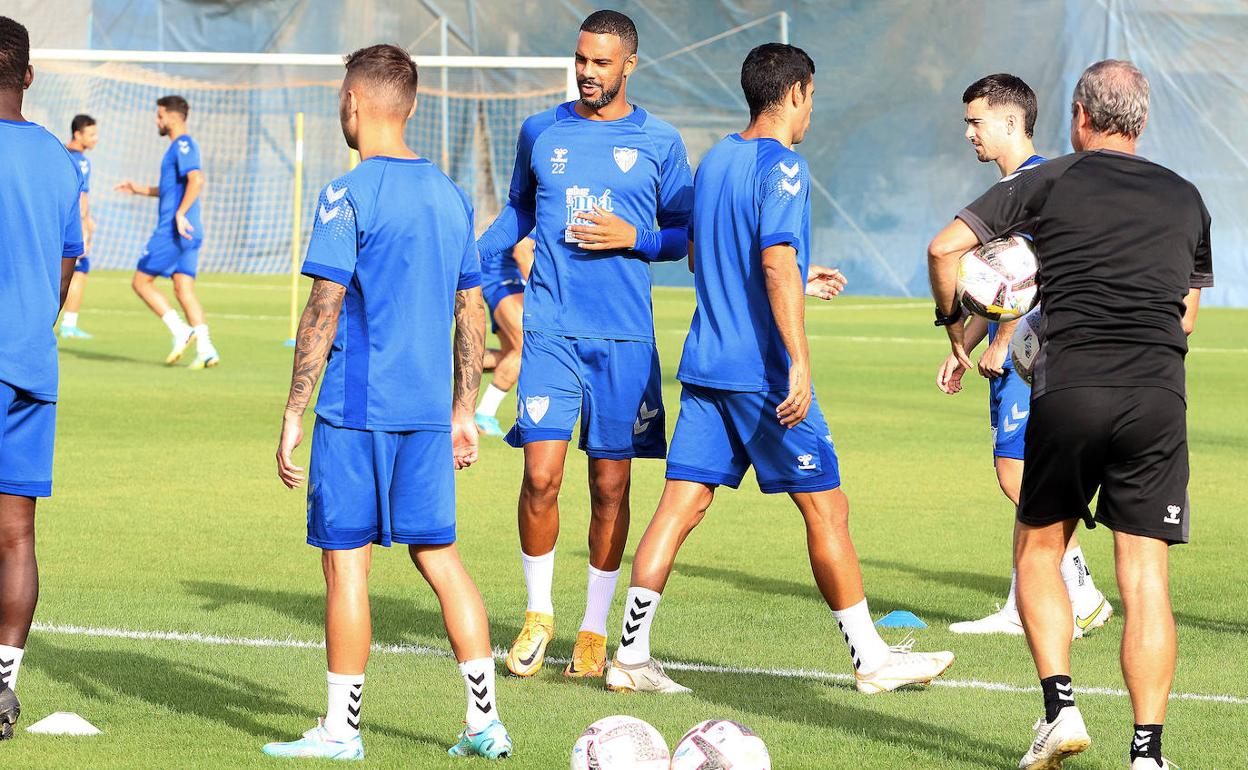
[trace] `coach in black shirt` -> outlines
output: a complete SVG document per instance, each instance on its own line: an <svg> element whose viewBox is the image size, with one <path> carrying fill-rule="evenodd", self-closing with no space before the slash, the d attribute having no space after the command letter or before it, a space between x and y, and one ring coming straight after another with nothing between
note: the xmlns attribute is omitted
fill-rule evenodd
<svg viewBox="0 0 1248 770"><path fill-rule="evenodd" d="M1161 731L1175 664L1175 627L1168 597L1168 544L1187 542L1189 522L1184 359L1202 288L1213 285L1208 214L1196 187L1173 172L1134 154L1147 118L1149 86L1143 75L1128 62L1110 60L1091 65L1078 82L1072 102L1071 143L1077 152L1048 162L993 188L963 210L929 247L929 269L940 319L956 316L954 293L959 256L975 245L1018 231L1032 234L1039 259L1042 346L1036 364L1015 547L1020 612L1044 692L1046 716L1019 768L1041 768L1088 747L1090 739L1074 701L1069 658L1073 616L1059 572L1060 559L1079 519L1114 531L1118 581L1125 609L1122 665L1136 718L1131 743L1132 770L1168 768L1161 754ZM946 325L954 353L965 360L960 323ZM1087 507L1099 488L1095 517Z"/></svg>

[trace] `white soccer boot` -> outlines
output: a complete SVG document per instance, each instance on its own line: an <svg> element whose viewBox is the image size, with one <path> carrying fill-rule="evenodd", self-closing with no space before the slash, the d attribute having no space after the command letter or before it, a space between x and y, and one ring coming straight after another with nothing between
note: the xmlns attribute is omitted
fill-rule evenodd
<svg viewBox="0 0 1248 770"><path fill-rule="evenodd" d="M690 693L690 689L679 684L666 675L661 666L651 658L644 663L627 666L621 664L614 660L606 670L605 685L607 689L616 692L649 692L665 694Z"/></svg>
<svg viewBox="0 0 1248 770"><path fill-rule="evenodd" d="M950 624L949 629L952 633L974 635L992 634L1023 635L1024 631L1020 618L1016 610L1012 611L1000 607L997 611L983 618L977 620L957 622Z"/></svg>
<svg viewBox="0 0 1248 770"><path fill-rule="evenodd" d="M193 327L186 326L178 333L174 334L172 348L169 354L166 358L166 364L171 365L176 364L181 359L196 337Z"/></svg>
<svg viewBox="0 0 1248 770"><path fill-rule="evenodd" d="M1084 751L1090 746L1091 740L1081 714L1076 706L1067 706L1059 711L1056 719L1051 724L1041 717L1034 726L1036 736L1031 746L1019 763L1019 770L1060 770L1065 758Z"/></svg>
<svg viewBox="0 0 1248 770"><path fill-rule="evenodd" d="M890 647L890 656L882 666L867 674L855 672L857 690L864 693L871 694L891 691L907 685L928 684L935 678L940 676L952 666L955 655L951 652L945 651L930 653L912 652L913 638L908 638L900 644Z"/></svg>
<svg viewBox="0 0 1248 770"><path fill-rule="evenodd" d="M1138 757L1131 763L1131 770L1182 770L1176 765L1174 765L1164 758L1162 759L1160 765L1156 760L1146 757Z"/></svg>
<svg viewBox="0 0 1248 770"><path fill-rule="evenodd" d="M1113 613L1113 608L1101 592L1097 592L1100 598L1098 602L1088 602L1084 607L1074 610L1074 627L1072 639L1080 639L1088 632L1101 627L1109 620ZM1080 611L1086 609L1086 614Z"/></svg>

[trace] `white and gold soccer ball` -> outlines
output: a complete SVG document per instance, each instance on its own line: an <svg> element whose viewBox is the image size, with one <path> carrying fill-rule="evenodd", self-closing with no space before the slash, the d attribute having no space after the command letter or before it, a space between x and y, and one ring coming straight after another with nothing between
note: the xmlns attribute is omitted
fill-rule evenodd
<svg viewBox="0 0 1248 770"><path fill-rule="evenodd" d="M600 719L589 726L576 742L571 755L571 770L669 770L670 754L665 740L658 730L643 720L623 715L617 715Z"/></svg>
<svg viewBox="0 0 1248 770"><path fill-rule="evenodd" d="M671 770L716 770L720 768L730 768L734 770L771 770L771 761L766 745L752 730L734 721L713 719L699 723L689 730L676 746L671 762Z"/></svg>
<svg viewBox="0 0 1248 770"><path fill-rule="evenodd" d="M1010 341L1009 352L1014 368L1015 374L1024 380L1028 385L1032 385L1036 360L1043 342L1040 329L1042 306L1037 306L1021 318Z"/></svg>
<svg viewBox="0 0 1248 770"><path fill-rule="evenodd" d="M967 252L960 260L956 291L958 300L966 310L992 321L1011 321L1027 313L1033 306L1037 292L1037 263L1036 254L1030 241L1018 234L991 241Z"/></svg>

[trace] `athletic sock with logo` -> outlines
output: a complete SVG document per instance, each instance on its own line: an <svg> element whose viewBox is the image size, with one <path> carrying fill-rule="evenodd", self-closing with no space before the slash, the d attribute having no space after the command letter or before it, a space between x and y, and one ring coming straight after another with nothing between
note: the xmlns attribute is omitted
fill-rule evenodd
<svg viewBox="0 0 1248 770"><path fill-rule="evenodd" d="M365 675L341 674L327 672L328 690L328 704L323 726L333 740L349 741L359 733L362 692L365 679Z"/></svg>
<svg viewBox="0 0 1248 770"><path fill-rule="evenodd" d="M498 718L496 702L495 673L495 664L492 658L487 657L465 661L458 666L465 683L467 703L465 721L470 732L478 732Z"/></svg>
<svg viewBox="0 0 1248 770"><path fill-rule="evenodd" d="M845 639L856 672L866 674L874 672L887 663L890 653L889 647L880 636L871 618L866 598L856 604L841 610L833 610L832 613Z"/></svg>
<svg viewBox="0 0 1248 770"><path fill-rule="evenodd" d="M480 404L476 410L477 415L487 416L491 417L496 416L498 410L508 391L497 388L492 382L487 387Z"/></svg>
<svg viewBox="0 0 1248 770"><path fill-rule="evenodd" d="M1103 597L1095 586L1080 547L1076 546L1067 550L1061 562L1060 570L1073 610L1078 617L1087 617L1097 612Z"/></svg>
<svg viewBox="0 0 1248 770"><path fill-rule="evenodd" d="M530 556L522 551L522 565L527 591L527 611L554 615L552 595L555 549L546 554L537 556Z"/></svg>
<svg viewBox="0 0 1248 770"><path fill-rule="evenodd" d="M24 653L24 649L0 644L0 689L6 686L15 691L19 670Z"/></svg>
<svg viewBox="0 0 1248 770"><path fill-rule="evenodd" d="M590 564L588 570L586 607L580 630L594 633L605 637L607 620L620 572L619 568L609 572L596 569Z"/></svg>
<svg viewBox="0 0 1248 770"><path fill-rule="evenodd" d="M650 631L662 594L640 587L633 586L628 589L624 611L620 642L615 654L615 661L626 666L642 664L650 660Z"/></svg>
<svg viewBox="0 0 1248 770"><path fill-rule="evenodd" d="M1130 758L1133 763L1136 758L1152 758L1160 769L1163 765L1163 759L1161 746L1162 740L1163 724L1135 724L1130 751Z"/></svg>
<svg viewBox="0 0 1248 770"><path fill-rule="evenodd" d="M1055 721L1062 708L1075 706L1072 681L1070 675L1055 675L1040 680L1044 701L1046 722L1051 723Z"/></svg>

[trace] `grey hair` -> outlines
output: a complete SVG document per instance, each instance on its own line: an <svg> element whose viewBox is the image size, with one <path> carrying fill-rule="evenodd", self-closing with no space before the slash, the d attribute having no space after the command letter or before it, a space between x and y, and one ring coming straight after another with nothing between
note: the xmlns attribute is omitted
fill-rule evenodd
<svg viewBox="0 0 1248 770"><path fill-rule="evenodd" d="M1132 138L1138 137L1143 130L1148 114L1150 86L1144 75L1130 61L1109 59L1092 64L1084 71L1075 87L1072 99L1072 115L1076 104L1082 104L1090 119L1092 128L1098 133L1119 134Z"/></svg>

